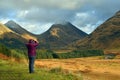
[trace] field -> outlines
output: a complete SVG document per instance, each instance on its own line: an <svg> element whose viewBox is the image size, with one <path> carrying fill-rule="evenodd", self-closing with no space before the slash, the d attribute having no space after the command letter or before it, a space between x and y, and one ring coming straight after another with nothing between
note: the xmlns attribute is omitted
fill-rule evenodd
<svg viewBox="0 0 120 80"><path fill-rule="evenodd" d="M35 71L37 71L33 74L29 74L28 71L28 61L22 59L22 60L11 58L8 57L2 54L0 54L0 80L120 80L120 58L119 54L115 59L103 59L103 57L102 56L94 57L77 58L63 59L36 59L35 64Z"/></svg>
<svg viewBox="0 0 120 80"><path fill-rule="evenodd" d="M44 60L40 59L42 60L36 60L36 66L39 67L44 67L44 68L46 67L50 69L51 68L61 68L67 72L70 72L76 74L81 74L81 75L83 78L83 80L120 80L120 59L116 59L108 60L103 59L100 57L90 57L88 58L84 58L68 59L45 59L47 60L43 59Z"/></svg>

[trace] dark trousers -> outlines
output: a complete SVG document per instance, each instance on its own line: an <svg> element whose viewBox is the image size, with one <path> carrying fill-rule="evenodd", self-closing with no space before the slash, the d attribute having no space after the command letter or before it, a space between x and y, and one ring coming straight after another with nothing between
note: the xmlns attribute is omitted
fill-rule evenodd
<svg viewBox="0 0 120 80"><path fill-rule="evenodd" d="M34 68L35 56L29 56L29 73L33 73L34 72Z"/></svg>

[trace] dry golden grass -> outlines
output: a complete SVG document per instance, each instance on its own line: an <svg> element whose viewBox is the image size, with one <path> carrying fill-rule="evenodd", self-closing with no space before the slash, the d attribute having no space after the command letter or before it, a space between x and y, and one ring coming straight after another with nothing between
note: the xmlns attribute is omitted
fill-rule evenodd
<svg viewBox="0 0 120 80"><path fill-rule="evenodd" d="M53 52L58 53L65 53L72 52L72 50L70 49L61 49L57 50L53 50Z"/></svg>
<svg viewBox="0 0 120 80"><path fill-rule="evenodd" d="M106 54L110 54L110 53L118 55L120 55L120 48L116 49L108 49L104 50L105 55Z"/></svg>
<svg viewBox="0 0 120 80"><path fill-rule="evenodd" d="M22 37L26 39L27 40L32 39L36 41L38 41L37 38L28 34L22 34Z"/></svg>
<svg viewBox="0 0 120 80"><path fill-rule="evenodd" d="M0 59L7 60L10 58L6 56L1 53L0 54Z"/></svg>
<svg viewBox="0 0 120 80"><path fill-rule="evenodd" d="M70 71L77 74L78 73L82 73L84 80L120 80L120 59L107 60L101 59L99 58L101 57L93 57L89 58L85 58L69 59L48 59L40 60L36 60L36 66L40 67L53 68L60 67L64 70Z"/></svg>

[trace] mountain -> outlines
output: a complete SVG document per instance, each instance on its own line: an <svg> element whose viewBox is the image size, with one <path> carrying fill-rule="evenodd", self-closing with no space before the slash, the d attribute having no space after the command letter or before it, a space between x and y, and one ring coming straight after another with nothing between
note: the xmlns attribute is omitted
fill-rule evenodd
<svg viewBox="0 0 120 80"><path fill-rule="evenodd" d="M1 28L0 33L0 43L1 43L5 45L10 48L19 48L19 49L24 47L24 43L27 41L22 37L20 37L22 36L18 34L13 31L7 27L3 24L0 24L0 30Z"/></svg>
<svg viewBox="0 0 120 80"><path fill-rule="evenodd" d="M8 28L20 35L24 38L28 40L29 39L33 39L37 40L36 36L23 28L18 24L12 20L11 20L6 23L5 24Z"/></svg>
<svg viewBox="0 0 120 80"><path fill-rule="evenodd" d="M79 40L70 46L75 47L78 49L92 49L90 48L99 49L113 49L120 48L120 11L118 11L115 15L107 20L102 24L94 31L87 37L82 40Z"/></svg>
<svg viewBox="0 0 120 80"><path fill-rule="evenodd" d="M39 40L41 45L40 46L45 48L52 49L65 48L63 47L73 42L74 41L79 40L77 39L82 39L88 35L84 32L80 30L70 23L68 22L67 22L63 24L53 24L49 30L39 36Z"/></svg>
<svg viewBox="0 0 120 80"><path fill-rule="evenodd" d="M50 29L42 34L38 35L35 35L29 32L23 28L18 24L15 22L11 20L9 21L5 24L6 25L0 24L2 25L1 29L2 29L0 33L1 34L0 37L1 37L0 40L1 42L11 48L20 48L25 47L24 43L27 42L28 39L35 39L39 41L40 43L40 48L51 49L60 49L58 48L62 49L66 47L64 46L66 46L74 41L81 39L82 39L88 35L84 32L80 30L70 23L68 22L63 23L65 24L53 24Z"/></svg>

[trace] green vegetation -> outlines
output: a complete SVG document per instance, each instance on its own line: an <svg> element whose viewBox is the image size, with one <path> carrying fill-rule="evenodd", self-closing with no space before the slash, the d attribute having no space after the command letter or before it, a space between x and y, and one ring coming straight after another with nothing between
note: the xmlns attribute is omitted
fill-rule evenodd
<svg viewBox="0 0 120 80"><path fill-rule="evenodd" d="M3 61L5 60L0 60L0 80L84 80L80 77L82 76L78 76L71 74L73 73L65 73L59 72L57 69L55 73L53 70L54 69L48 70L49 69L36 68L35 70L36 72L32 74L29 74L28 72L27 65L26 65L22 63L21 64L16 62L12 63L14 62Z"/></svg>
<svg viewBox="0 0 120 80"><path fill-rule="evenodd" d="M16 50L11 50L11 55L9 56L20 59L26 58L26 55L24 51Z"/></svg>
<svg viewBox="0 0 120 80"><path fill-rule="evenodd" d="M12 38L8 38L9 36L6 37L0 40L1 42L9 48L14 49L25 49L25 44L19 40L19 37L18 39ZM12 33L11 36L14 36Z"/></svg>
<svg viewBox="0 0 120 80"><path fill-rule="evenodd" d="M103 51L101 50L75 50L71 52L62 53L58 54L60 53L54 53L53 51L49 50L41 49L43 50L37 50L37 54L36 58L39 59L50 59L57 58L61 59L74 58L86 57L95 56L99 56L103 55ZM3 45L0 45L0 52L8 56L13 57L19 59L27 58L27 51L26 50L18 49L13 49L11 50L7 48Z"/></svg>
<svg viewBox="0 0 120 80"><path fill-rule="evenodd" d="M95 56L99 56L104 55L103 51L101 50L76 50L71 52L63 53L58 54L60 53L54 53L53 51L47 50L38 50L37 53L37 58L40 59L38 58L43 59L48 59L57 58L61 59L74 58L86 57Z"/></svg>
<svg viewBox="0 0 120 80"><path fill-rule="evenodd" d="M5 46L1 44L0 45L0 53L1 53L9 57L12 57L20 59L26 58L26 54L24 53L27 53L23 50L17 49L13 49L11 50Z"/></svg>
<svg viewBox="0 0 120 80"><path fill-rule="evenodd" d="M11 51L3 45L1 43L0 46L0 53L4 53L5 55L10 56L11 55Z"/></svg>
<svg viewBox="0 0 120 80"><path fill-rule="evenodd" d="M104 54L102 50L76 50L71 52L58 54L53 54L53 57L56 58L64 59L71 58L75 58L86 57L95 56L99 56L104 55Z"/></svg>
<svg viewBox="0 0 120 80"><path fill-rule="evenodd" d="M52 55L54 52L50 50L46 50L42 49L43 50L37 50L37 56L35 56L39 59L52 59L53 57L53 55Z"/></svg>

